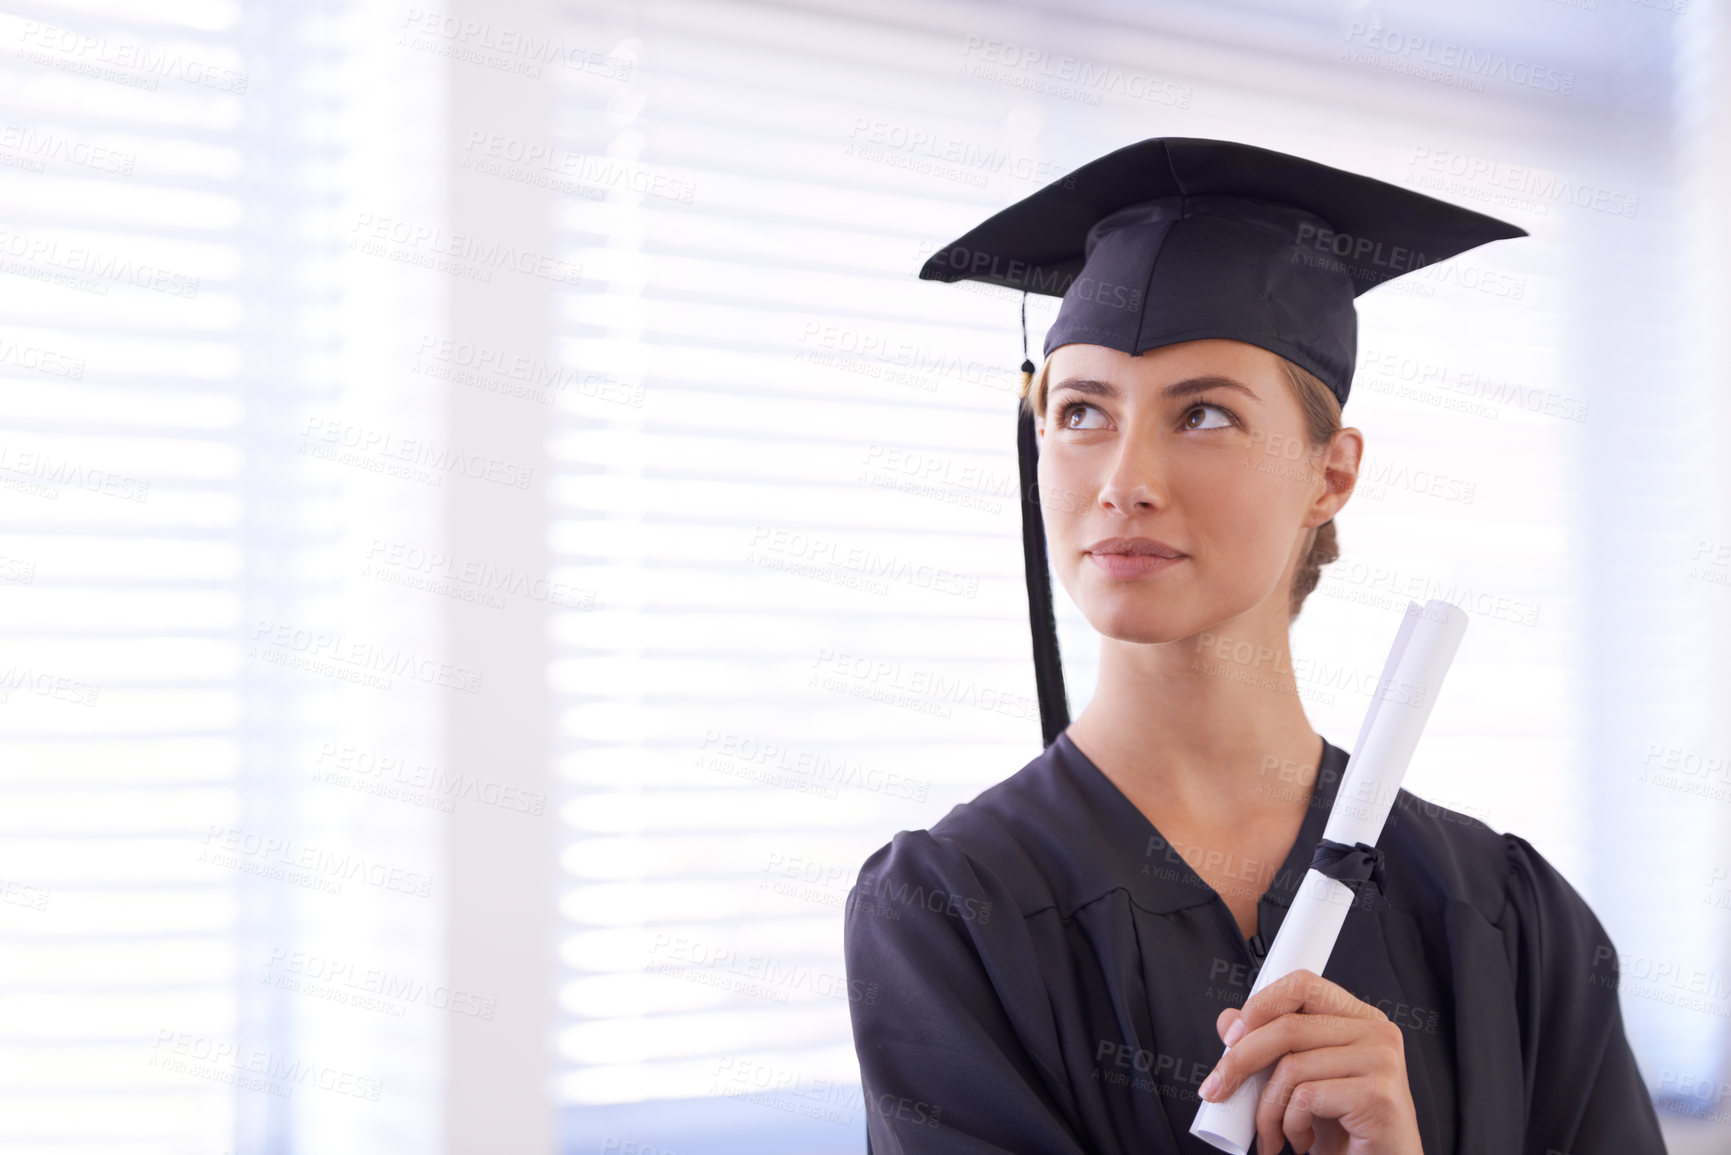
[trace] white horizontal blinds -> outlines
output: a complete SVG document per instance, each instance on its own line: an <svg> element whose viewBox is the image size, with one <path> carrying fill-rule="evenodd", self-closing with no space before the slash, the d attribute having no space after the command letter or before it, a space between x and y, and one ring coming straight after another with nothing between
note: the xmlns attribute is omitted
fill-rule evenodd
<svg viewBox="0 0 1731 1155"><path fill-rule="evenodd" d="M1574 356L1603 383L1581 481L1592 539L1605 543L1579 561L1600 608L1587 661L1598 704L1590 750L1602 776L1590 799L1602 833L1596 847L1617 846L1623 853L1590 856L1593 887L1612 900L1601 913L1621 953L1621 1001L1644 1070L1672 1109L1721 1123L1717 1088L1726 1080L1726 1016L1731 1013L1731 985L1723 972L1731 866L1722 853L1731 770L1731 676L1721 655L1731 630L1731 480L1720 445L1731 418L1723 325L1731 235L1723 220L1731 94L1722 66L1731 14L1716 6L1668 6L1651 14L1665 32L1677 75L1676 126L1666 139L1655 142L1654 170L1675 172L1666 195L1642 204L1640 215L1648 230L1637 238L1607 230L1574 257L1578 307L1593 323ZM1666 237L1644 278L1618 278L1595 288L1591 268L1621 259L1631 244L1644 248ZM1632 848L1665 846L1664 885L1655 885L1659 870L1626 871Z"/></svg>
<svg viewBox="0 0 1731 1155"><path fill-rule="evenodd" d="M38 6L0 19L7 112L0 132L1 370L5 435L0 474L0 608L7 634L0 739L7 814L1 848L0 1144L14 1151L424 1150L441 1013L402 1001L363 1008L355 987L371 972L421 977L404 955L437 960L430 901L391 885L431 875L425 812L365 790L386 759L436 765L423 736L435 732L412 684L380 691L311 652L315 638L360 641L387 656L429 637L435 608L360 574L373 538L395 535L436 547L437 511L417 487L390 487L316 455L315 417L367 428L402 428L401 398L375 383L414 388L401 317L438 315L435 281L404 292L396 266L342 255L357 213L392 211L381 192L402 177L347 162L373 138L412 143L416 132L381 133L374 85L411 109L429 90L391 45L385 21L359 7L256 8L211 4Z"/></svg>
<svg viewBox="0 0 1731 1155"><path fill-rule="evenodd" d="M232 631L244 595L244 507L236 491L244 470L240 272L241 59L237 11L216 6L174 20L38 4L0 19L6 111L0 134L1 368L6 448L0 463L0 551L7 559L0 603L6 626L0 765L7 796L1 854L0 1142L14 1150L218 1150L234 1133L234 1089L190 1072L212 1066L214 1040L233 1036L240 908L236 874L200 862L205 832L234 824L244 708Z"/></svg>
<svg viewBox="0 0 1731 1155"><path fill-rule="evenodd" d="M448 228L443 184L447 59L405 36L406 8L373 1L247 10L248 48L268 79L246 104L247 241L247 606L237 628L247 719L240 816L227 840L281 842L243 873L235 1043L276 1077L262 1089L237 1089L236 1150L429 1151L442 1147L446 1032L457 1017L487 1015L507 991L453 991L443 963L446 905L453 885L442 859L443 824L455 808L485 804L471 788L486 772L444 757L444 710L485 676L452 666L443 650L445 607L469 593L446 540L445 506L475 448L448 430L444 381L432 356L447 331L449 275L426 255Z"/></svg>
<svg viewBox="0 0 1731 1155"><path fill-rule="evenodd" d="M1526 837L1573 881L1612 935L1625 970L1620 999L1629 1036L1656 1096L1675 1096L1666 1072L1712 1070L1724 1029L1679 990L1712 970L1718 952L1694 908L1711 890L1711 820L1692 797L1647 780L1666 753L1708 749L1699 701L1722 698L1724 682L1682 639L1707 611L1711 590L1683 576L1681 545L1708 516L1710 423L1681 424L1664 415L1705 411L1704 380L1675 368L1689 335L1677 267L1695 243L1675 227L1669 134L1643 98L1618 99L1622 117L1604 121L1605 87L1583 68L1573 107L1553 134L1444 128L1412 140L1385 170L1403 181L1523 225L1533 236L1493 245L1363 298L1360 361L1350 420L1375 436L1390 431L1385 453L1374 448L1343 533L1374 536L1375 552L1346 560L1318 592L1355 611L1430 596L1448 597L1470 611L1472 624L1407 783L1416 792ZM1607 11L1604 33L1622 38L1619 60L1644 61L1638 91L1668 92L1670 30L1649 11ZM1658 887L1603 848L1668 842L1677 876L1701 880L1697 889Z"/></svg>
<svg viewBox="0 0 1731 1155"><path fill-rule="evenodd" d="M897 828L924 826L1039 743L1026 655L1013 474L1013 295L946 305L891 290L982 190L921 177L849 151L853 117L877 113L858 99L898 49L898 34L848 20L732 5L676 5L634 19L634 8L585 5L570 21L573 41L621 59L611 74L571 75L553 163L580 178L555 218L584 280L559 294L560 360L572 372L559 403L551 547L573 586L595 592L593 609L555 608L553 684L562 701L558 737L568 839L562 855L561 1100L588 1109L637 1101L709 1099L766 1131L806 1120L810 1144L855 1145L862 1122L839 937L840 907L859 862ZM973 331L953 341L929 310L970 314ZM991 195L1028 185L990 176Z"/></svg>
<svg viewBox="0 0 1731 1155"><path fill-rule="evenodd" d="M592 608L554 610L562 851L561 1100L656 1135L671 1113L605 1116L623 1104L711 1097L715 1118L853 1137L862 1105L837 1088L856 1076L841 976L840 903L862 858L898 829L928 826L1039 749L1016 520L1013 441L1017 296L979 285L922 285L917 267L937 244L1079 164L1130 141L1160 135L1223 136L1299 153L1483 207L1534 230L1361 299L1361 362L1347 420L1367 432L1364 485L1339 528L1346 552L1299 618L1299 686L1314 724L1338 745L1355 736L1407 597L1464 604L1475 621L1409 783L1416 792L1533 838L1562 864L1586 861L1578 671L1588 607L1578 578L1575 482L1586 388L1563 352L1570 341L1562 256L1584 231L1626 229L1584 186L1617 192L1624 207L1650 192L1650 177L1571 127L1595 118L1591 53L1541 63L1578 72L1579 95L1528 90L1491 74L1477 87L1432 82L1341 54L1343 43L1369 34L1240 9L1229 26L1188 9L1023 17L1006 29L994 9L586 3L572 11L572 42L601 55L563 77L564 121L544 157L493 158L567 182L556 218L582 281L559 291L563 369L550 543L573 587L595 592ZM1074 713L1092 684L1090 635L1059 592ZM1497 27L1436 30L1512 57ZM1054 302L1030 302L1030 343L1037 354ZM1510 167L1541 179L1510 197Z"/></svg>

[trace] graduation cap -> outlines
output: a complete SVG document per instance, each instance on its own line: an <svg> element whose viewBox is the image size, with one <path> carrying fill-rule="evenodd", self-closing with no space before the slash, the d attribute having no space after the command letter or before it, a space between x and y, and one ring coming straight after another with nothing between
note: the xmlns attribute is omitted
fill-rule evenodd
<svg viewBox="0 0 1731 1155"><path fill-rule="evenodd" d="M1172 137L1148 139L1100 157L1003 210L929 256L919 278L947 282L974 280L1023 290L1023 398L1035 369L1026 356L1026 293L1063 297L1043 353L1069 343L1097 344L1135 355L1161 346L1208 337L1238 340L1270 350L1313 373L1345 404L1356 359L1356 296L1375 285L1487 242L1527 235L1524 229L1402 187L1275 151L1228 141ZM1025 568L1044 744L1049 745L1069 722L1058 648L1050 576L1036 482L1037 442L1028 406L1019 405L1018 445Z"/></svg>

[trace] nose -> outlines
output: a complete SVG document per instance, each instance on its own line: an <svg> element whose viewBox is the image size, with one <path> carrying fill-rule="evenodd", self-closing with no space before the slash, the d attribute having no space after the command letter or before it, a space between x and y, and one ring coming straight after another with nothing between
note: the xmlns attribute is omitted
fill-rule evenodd
<svg viewBox="0 0 1731 1155"><path fill-rule="evenodd" d="M1099 492L1098 501L1103 508L1125 514L1144 513L1165 508L1170 500L1160 463L1152 446L1139 438L1125 437L1120 441L1121 447Z"/></svg>

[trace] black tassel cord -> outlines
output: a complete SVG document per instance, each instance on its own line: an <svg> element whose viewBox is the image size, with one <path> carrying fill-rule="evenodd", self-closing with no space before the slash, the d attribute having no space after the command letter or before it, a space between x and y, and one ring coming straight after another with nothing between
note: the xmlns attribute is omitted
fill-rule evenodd
<svg viewBox="0 0 1731 1155"><path fill-rule="evenodd" d="M1025 573L1043 744L1048 747L1069 723L1068 709L1055 620L1050 572L1037 479L1038 444L1030 405L1019 403L1017 436ZM1023 398L1027 396L1035 366L1027 355L1026 291L1022 303L1023 349Z"/></svg>

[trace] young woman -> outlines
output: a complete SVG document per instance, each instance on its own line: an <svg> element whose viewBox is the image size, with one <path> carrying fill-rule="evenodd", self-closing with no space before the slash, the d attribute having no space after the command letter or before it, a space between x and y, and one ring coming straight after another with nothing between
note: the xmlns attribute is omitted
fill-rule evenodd
<svg viewBox="0 0 1731 1155"><path fill-rule="evenodd" d="M1156 139L1118 150L993 218L927 263L934 280L970 277L1064 295L1042 368L1022 401L1024 470L1038 463L1029 574L1047 748L1018 772L923 831L902 832L865 862L844 925L850 989L877 989L851 1005L872 1151L1160 1155L1214 1151L1188 1131L1202 1097L1223 1100L1254 1070L1275 1068L1256 1114L1258 1155L1287 1151L1373 1155L1662 1152L1656 1114L1621 1027L1615 947L1578 893L1526 840L1400 791L1378 847L1383 859L1348 916L1324 975L1301 971L1245 998L1322 833L1348 754L1311 728L1297 695L1287 630L1335 550L1334 519L1352 495L1365 438L1340 423L1356 342L1351 300L1402 250L1433 260L1520 230L1377 181L1231 142ZM1103 642L1097 690L1082 715L1067 722L1043 589L1046 559ZM1331 238L1334 263L1305 260L1320 234Z"/></svg>

